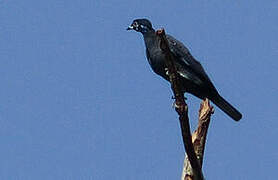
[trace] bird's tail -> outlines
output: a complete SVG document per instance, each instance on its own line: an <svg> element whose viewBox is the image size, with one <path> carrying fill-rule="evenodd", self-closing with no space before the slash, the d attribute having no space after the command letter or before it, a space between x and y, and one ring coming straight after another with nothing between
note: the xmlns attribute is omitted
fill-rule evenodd
<svg viewBox="0 0 278 180"><path fill-rule="evenodd" d="M238 121L242 118L242 114L230 104L223 98L219 95L217 95L217 96L211 99L214 104L216 105L223 111L233 119L236 121Z"/></svg>

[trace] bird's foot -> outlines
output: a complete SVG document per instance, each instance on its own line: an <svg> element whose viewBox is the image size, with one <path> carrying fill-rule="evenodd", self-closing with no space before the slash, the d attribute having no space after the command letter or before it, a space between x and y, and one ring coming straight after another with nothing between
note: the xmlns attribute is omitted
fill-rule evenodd
<svg viewBox="0 0 278 180"><path fill-rule="evenodd" d="M176 97L173 96L170 98L175 100L172 105L172 108L179 108L179 107L176 102ZM186 96L185 98L184 96L184 100L187 100Z"/></svg>
<svg viewBox="0 0 278 180"><path fill-rule="evenodd" d="M171 99L176 100L176 97L175 96L171 96ZM183 99L184 97L184 100L188 100L187 99L184 95Z"/></svg>
<svg viewBox="0 0 278 180"><path fill-rule="evenodd" d="M176 100L175 100L172 105L172 108L178 108L178 105L176 104Z"/></svg>

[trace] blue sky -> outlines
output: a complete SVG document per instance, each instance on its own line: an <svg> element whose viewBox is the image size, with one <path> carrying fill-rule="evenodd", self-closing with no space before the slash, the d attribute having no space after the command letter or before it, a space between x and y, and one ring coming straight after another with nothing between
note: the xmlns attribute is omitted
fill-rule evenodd
<svg viewBox="0 0 278 180"><path fill-rule="evenodd" d="M243 113L243 119L238 123L233 121L216 107L209 131L204 160L204 174L207 179L274 179L278 164L278 146L276 142L278 131L278 101L277 64L278 52L277 1L220 1L214 0L150 1L115 1L85 0L81 1L61 0L36 1L2 0L0 4L0 83L0 179L22 180L51 180L55 179L66 180L150 179L179 179L181 174L184 152L177 115L172 107L172 94L169 84L152 72L145 57L145 49L141 34L125 31L134 18L148 17L156 28L164 27L167 32L183 42L203 65L220 93ZM191 126L195 129L200 100L187 94Z"/></svg>

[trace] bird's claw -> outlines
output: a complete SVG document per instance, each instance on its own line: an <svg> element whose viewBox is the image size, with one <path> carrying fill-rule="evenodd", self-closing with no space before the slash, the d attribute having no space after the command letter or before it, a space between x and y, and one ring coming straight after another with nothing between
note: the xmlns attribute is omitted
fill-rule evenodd
<svg viewBox="0 0 278 180"><path fill-rule="evenodd" d="M174 101L172 105L172 108L177 108L178 107L176 103L176 101Z"/></svg>
<svg viewBox="0 0 278 180"><path fill-rule="evenodd" d="M177 97L173 96L170 98L175 100L172 105L172 108L179 108L179 107L176 102L176 98ZM187 100L186 96L185 98L184 96L184 100Z"/></svg>
<svg viewBox="0 0 278 180"><path fill-rule="evenodd" d="M171 96L171 100L172 99L176 100L176 97L175 96ZM187 99L184 95L183 99L184 97L184 100L188 100Z"/></svg>

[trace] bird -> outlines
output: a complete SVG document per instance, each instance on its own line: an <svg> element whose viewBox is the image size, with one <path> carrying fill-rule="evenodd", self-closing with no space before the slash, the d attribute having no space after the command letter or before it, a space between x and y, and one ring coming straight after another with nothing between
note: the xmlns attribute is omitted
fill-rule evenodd
<svg viewBox="0 0 278 180"><path fill-rule="evenodd" d="M242 114L228 102L220 95L205 71L200 62L195 59L191 54L187 47L181 42L170 35L166 33L166 39L168 42L170 50L174 58L174 62L181 85L181 89L183 93L189 93L201 99L207 98L210 100L218 107L235 121L239 121L242 117ZM161 39L156 33L155 29L153 29L152 24L148 19L143 18L141 19L135 19L130 26L128 26L127 30L132 30L142 33L146 49L146 56L149 64L154 72L164 78L165 80L169 81L166 63L166 59L164 55L160 46Z"/></svg>

